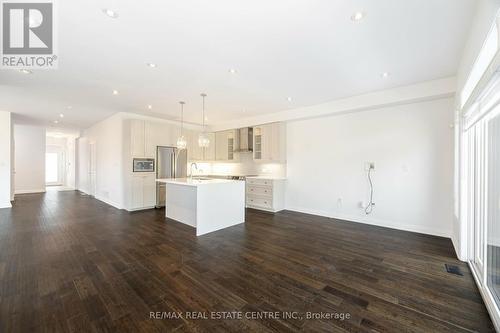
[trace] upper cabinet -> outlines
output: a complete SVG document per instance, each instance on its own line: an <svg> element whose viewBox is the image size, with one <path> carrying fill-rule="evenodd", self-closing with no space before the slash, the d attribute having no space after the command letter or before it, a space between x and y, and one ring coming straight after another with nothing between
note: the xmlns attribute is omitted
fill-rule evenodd
<svg viewBox="0 0 500 333"><path fill-rule="evenodd" d="M205 148L203 148L203 159L207 161L212 161L216 160L216 134L214 133L208 133L208 135L210 142L209 147Z"/></svg>
<svg viewBox="0 0 500 333"><path fill-rule="evenodd" d="M255 161L270 162L275 162L284 163L286 160L286 124L278 122L279 123L272 123L253 127L254 139L254 147L253 156Z"/></svg>
<svg viewBox="0 0 500 333"><path fill-rule="evenodd" d="M152 122L136 119L125 120L125 133L128 133L128 140L130 147L130 155L133 157L143 157L156 158L156 146L175 146L177 137L180 131L177 125L158 122Z"/></svg>
<svg viewBox="0 0 500 333"><path fill-rule="evenodd" d="M129 120L127 122L130 129L130 150L131 156L138 157L145 157L145 122L141 120Z"/></svg>
<svg viewBox="0 0 500 333"><path fill-rule="evenodd" d="M215 159L218 161L238 161L238 155L234 153L238 148L238 141L237 130L226 130L228 131L215 132Z"/></svg>
<svg viewBox="0 0 500 333"><path fill-rule="evenodd" d="M189 135L186 135L188 144L187 146L188 154L188 159L192 161L214 161L216 158L215 154L216 148L216 142L215 133L207 133L210 141L209 147L205 148L199 146L198 140L200 131L189 131Z"/></svg>

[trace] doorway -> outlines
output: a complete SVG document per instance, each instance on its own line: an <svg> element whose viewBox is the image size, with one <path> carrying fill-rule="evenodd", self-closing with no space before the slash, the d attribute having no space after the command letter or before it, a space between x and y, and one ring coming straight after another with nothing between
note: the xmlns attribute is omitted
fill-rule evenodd
<svg viewBox="0 0 500 333"><path fill-rule="evenodd" d="M462 148L463 192L462 203L465 209L464 217L467 224L468 236L468 260L486 303L497 316L500 305L500 75L496 75L492 80L485 91L467 111L463 117Z"/></svg>
<svg viewBox="0 0 500 333"><path fill-rule="evenodd" d="M62 154L61 152L47 152L46 155L46 169L45 167L46 173L45 180L47 186L57 186L63 185L64 164Z"/></svg>

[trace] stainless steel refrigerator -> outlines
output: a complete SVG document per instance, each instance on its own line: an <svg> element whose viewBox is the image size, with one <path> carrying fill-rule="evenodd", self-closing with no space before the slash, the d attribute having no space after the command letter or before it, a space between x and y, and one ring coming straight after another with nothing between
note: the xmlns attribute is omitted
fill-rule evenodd
<svg viewBox="0 0 500 333"><path fill-rule="evenodd" d="M174 147L157 146L157 162L156 177L157 179L164 178L183 178L187 176L187 149L179 150ZM156 207L159 208L164 207L167 199L166 196L166 184L162 183L157 183L156 202Z"/></svg>

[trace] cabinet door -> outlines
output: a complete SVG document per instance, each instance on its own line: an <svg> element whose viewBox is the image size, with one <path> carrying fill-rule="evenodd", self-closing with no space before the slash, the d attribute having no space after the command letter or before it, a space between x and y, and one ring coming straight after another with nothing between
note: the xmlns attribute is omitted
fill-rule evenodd
<svg viewBox="0 0 500 333"><path fill-rule="evenodd" d="M209 139L210 139L210 143L208 148L204 148L204 160L208 161L212 161L216 159L216 137L215 133L208 133Z"/></svg>
<svg viewBox="0 0 500 333"><path fill-rule="evenodd" d="M270 161L272 158L272 124L268 124L261 126L262 132L261 131L262 137L262 160L266 161Z"/></svg>
<svg viewBox="0 0 500 333"><path fill-rule="evenodd" d="M156 187L155 176L153 175L146 175L148 176L143 176L143 207L154 207L156 204Z"/></svg>
<svg viewBox="0 0 500 333"><path fill-rule="evenodd" d="M228 131L227 134L227 159L231 161L235 160L235 156L234 152L236 147L236 142L235 131Z"/></svg>
<svg viewBox="0 0 500 333"><path fill-rule="evenodd" d="M221 160L223 161L228 160L228 145L227 134L226 130L221 132L216 132L216 160Z"/></svg>
<svg viewBox="0 0 500 333"><path fill-rule="evenodd" d="M180 133L180 129L178 129L175 125L166 123L156 123L153 129L155 133L154 138L155 136L155 146L176 146L177 137Z"/></svg>
<svg viewBox="0 0 500 333"><path fill-rule="evenodd" d="M144 144L145 148L144 157L155 158L156 154L156 148L158 144L160 131L158 127L160 124L149 122L146 121L144 125L144 136L145 140Z"/></svg>
<svg viewBox="0 0 500 333"><path fill-rule="evenodd" d="M131 145L130 143L131 151L131 155L134 157L145 157L145 122L141 120L130 120Z"/></svg>
<svg viewBox="0 0 500 333"><path fill-rule="evenodd" d="M253 146L254 144L253 152L253 156L254 160L262 160L262 129L259 125L259 127L254 127L253 134Z"/></svg>
<svg viewBox="0 0 500 333"><path fill-rule="evenodd" d="M271 147L271 160L277 162L284 162L286 159L286 128L284 123L272 123L271 126L272 130Z"/></svg>
<svg viewBox="0 0 500 333"><path fill-rule="evenodd" d="M203 150L205 150L201 147L200 147L198 142L199 136L201 132L199 131L193 131L193 135L194 147L194 155L195 159L199 161L203 160Z"/></svg>
<svg viewBox="0 0 500 333"><path fill-rule="evenodd" d="M131 193L131 197L130 208L133 209L139 209L143 207L144 196L143 187L143 177L141 176L133 176L132 179Z"/></svg>

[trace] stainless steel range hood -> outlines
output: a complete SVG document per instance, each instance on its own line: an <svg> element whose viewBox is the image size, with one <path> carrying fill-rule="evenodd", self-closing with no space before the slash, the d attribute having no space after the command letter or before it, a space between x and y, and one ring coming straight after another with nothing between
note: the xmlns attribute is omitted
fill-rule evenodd
<svg viewBox="0 0 500 333"><path fill-rule="evenodd" d="M242 153L249 152L253 152L253 128L249 127L245 127L247 128L242 128L237 130L237 134L239 139L239 145L237 150L235 151L238 152Z"/></svg>

